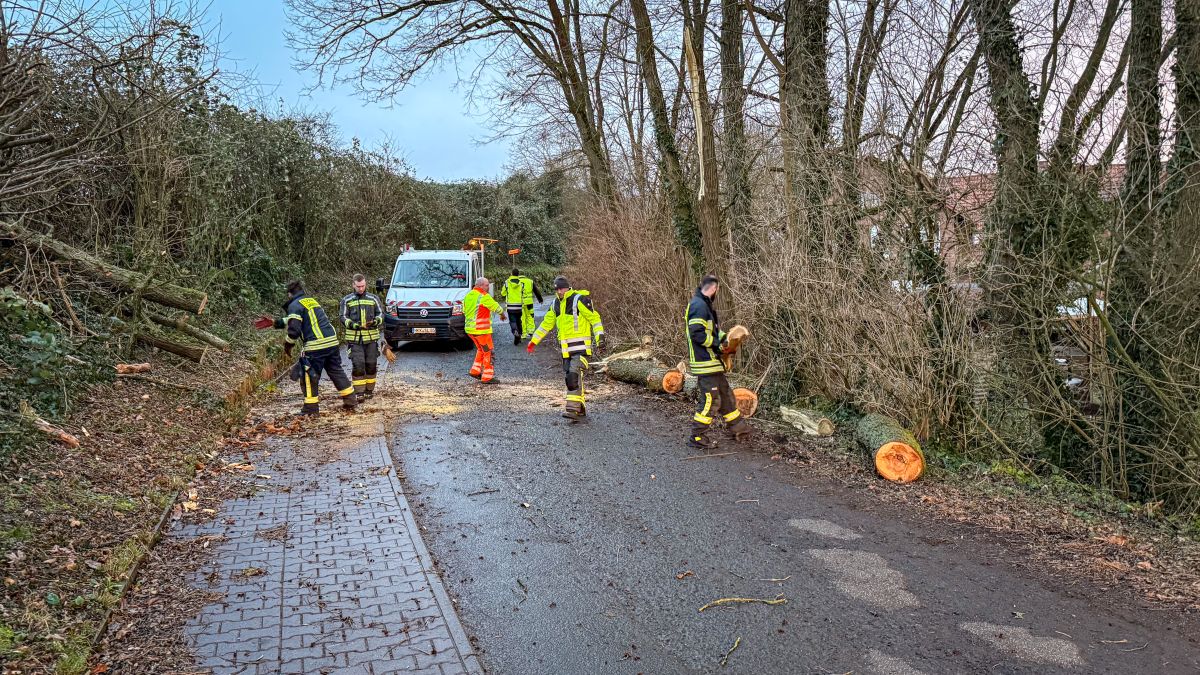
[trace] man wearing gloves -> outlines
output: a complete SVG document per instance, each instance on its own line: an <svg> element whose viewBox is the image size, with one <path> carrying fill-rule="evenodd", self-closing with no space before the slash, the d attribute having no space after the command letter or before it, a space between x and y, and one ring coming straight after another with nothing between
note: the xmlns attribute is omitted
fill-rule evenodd
<svg viewBox="0 0 1200 675"><path fill-rule="evenodd" d="M562 357L567 393L563 416L574 422L581 421L586 417L584 377L594 350L598 351L604 330L600 315L594 308L588 291L573 289L565 277L559 276L554 281L556 298L527 346L527 352L532 354L537 345L552 329L556 331Z"/></svg>

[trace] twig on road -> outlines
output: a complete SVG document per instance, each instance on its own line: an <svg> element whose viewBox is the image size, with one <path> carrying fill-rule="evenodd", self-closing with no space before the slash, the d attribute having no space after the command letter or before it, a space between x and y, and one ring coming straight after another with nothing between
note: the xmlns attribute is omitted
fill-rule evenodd
<svg viewBox="0 0 1200 675"><path fill-rule="evenodd" d="M736 649L740 646L741 638L739 635L731 647L727 652L720 662L720 667L725 667L727 664L729 658Z"/></svg>
<svg viewBox="0 0 1200 675"><path fill-rule="evenodd" d="M760 500L756 499L740 499L742 500L738 500L734 503L740 504L741 503L759 503Z"/></svg>
<svg viewBox="0 0 1200 675"><path fill-rule="evenodd" d="M474 496L491 493L495 493L501 491L498 489L489 488L473 492L467 494L467 496Z"/></svg>
<svg viewBox="0 0 1200 675"><path fill-rule="evenodd" d="M784 582L791 579L791 575L783 578L760 579L756 579L756 581L765 582L780 582L778 583Z"/></svg>
<svg viewBox="0 0 1200 675"><path fill-rule="evenodd" d="M681 461L687 461L697 459L716 457L738 454L738 451L730 451L732 452L727 452L710 454L691 456L683 458Z"/></svg>
<svg viewBox="0 0 1200 675"><path fill-rule="evenodd" d="M770 605L775 605L784 604L787 602L782 593L772 599L731 597L718 599L704 605L698 610L701 612L713 607L735 604L758 603Z"/></svg>

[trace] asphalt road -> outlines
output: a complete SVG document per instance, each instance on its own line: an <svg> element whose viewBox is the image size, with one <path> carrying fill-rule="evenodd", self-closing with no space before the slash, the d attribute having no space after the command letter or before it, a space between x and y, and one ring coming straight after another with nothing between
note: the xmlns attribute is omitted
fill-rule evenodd
<svg viewBox="0 0 1200 675"><path fill-rule="evenodd" d="M506 325L496 329L498 384L484 387L466 375L472 352L443 345L405 344L387 376L403 381L391 451L406 473L405 484L428 546L485 667L490 673L984 673L1200 673L1200 641L1195 625L1175 614L1119 605L1033 578L1006 563L1003 543L974 528L917 521L861 494L802 475L802 467L773 461L762 451L693 460L685 442L687 410L622 384L591 378L588 424L571 425L561 418L561 365L553 345L545 342L533 358L512 344ZM707 602L728 597L787 600L779 605L742 604L699 611Z"/></svg>

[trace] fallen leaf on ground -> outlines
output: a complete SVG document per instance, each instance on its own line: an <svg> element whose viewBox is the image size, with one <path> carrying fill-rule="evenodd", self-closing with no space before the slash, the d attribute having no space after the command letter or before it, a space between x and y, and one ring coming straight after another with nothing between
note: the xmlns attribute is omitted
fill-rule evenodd
<svg viewBox="0 0 1200 675"><path fill-rule="evenodd" d="M182 503L183 510L186 512L196 511L199 507L198 502L189 500Z"/></svg>
<svg viewBox="0 0 1200 675"><path fill-rule="evenodd" d="M1151 562L1147 561L1139 561L1136 565L1139 569L1146 570L1152 570L1153 566Z"/></svg>
<svg viewBox="0 0 1200 675"><path fill-rule="evenodd" d="M241 570L236 575L247 578L260 576L266 574L264 569L256 567L248 567Z"/></svg>
<svg viewBox="0 0 1200 675"><path fill-rule="evenodd" d="M676 574L675 577L677 580L681 580L687 577L691 576L695 576L695 572L689 570Z"/></svg>

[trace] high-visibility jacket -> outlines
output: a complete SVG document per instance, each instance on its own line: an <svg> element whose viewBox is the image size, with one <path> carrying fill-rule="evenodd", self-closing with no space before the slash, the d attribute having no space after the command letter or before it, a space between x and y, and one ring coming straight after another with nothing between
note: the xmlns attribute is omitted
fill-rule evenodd
<svg viewBox="0 0 1200 675"><path fill-rule="evenodd" d="M531 339L532 344L537 345L552 329L556 331L563 358L568 358L573 354L580 353L591 357L594 340L603 335L604 331L600 314L594 308L588 290L568 290L561 298L556 298Z"/></svg>
<svg viewBox="0 0 1200 675"><path fill-rule="evenodd" d="M521 309L533 305L535 294L540 303L543 299L532 279L524 276L510 276L506 281L504 287L504 296L506 304L509 310Z"/></svg>
<svg viewBox="0 0 1200 675"><path fill-rule="evenodd" d="M700 375L724 372L724 367L720 359L720 348L725 343L726 333L720 329L717 314L710 299L698 289L688 305L686 316L686 327L688 335L689 357L689 369L693 374Z"/></svg>
<svg viewBox="0 0 1200 675"><path fill-rule="evenodd" d="M282 319L276 319L275 327L288 329L284 340L290 344L303 341L302 353L310 353L338 346L338 337L333 326L326 314L315 299L302 294L292 299L287 305L287 315Z"/></svg>
<svg viewBox="0 0 1200 675"><path fill-rule="evenodd" d="M378 296L370 293L361 293L353 292L342 298L340 305L340 314L345 330L346 341L350 343L364 343L377 341L380 337L380 329L384 321L384 314L383 305Z"/></svg>
<svg viewBox="0 0 1200 675"><path fill-rule="evenodd" d="M487 293L473 287L464 297L463 306L466 333L472 335L492 334L492 312L503 312L502 307Z"/></svg>

